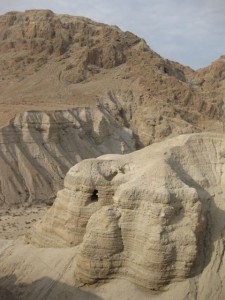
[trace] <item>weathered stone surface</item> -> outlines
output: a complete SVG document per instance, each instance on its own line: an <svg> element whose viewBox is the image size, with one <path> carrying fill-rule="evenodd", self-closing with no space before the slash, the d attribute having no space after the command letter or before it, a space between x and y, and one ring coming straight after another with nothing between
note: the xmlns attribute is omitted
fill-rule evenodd
<svg viewBox="0 0 225 300"><path fill-rule="evenodd" d="M224 164L225 138L221 135L207 134L182 135L161 143L154 144L142 150L126 155L107 155L94 159L85 160L70 169L66 176L63 190L59 192L56 201L41 222L27 236L27 241L41 247L63 247L79 245L79 250L76 260L75 278L84 283L92 283L99 279L112 278L119 276L126 277L137 284L152 290L157 290L172 281L179 281L198 274L203 270L209 257L208 247L211 239L209 230L212 221L209 215L213 205L223 208L224 204L220 200L220 196L224 191Z"/></svg>
<svg viewBox="0 0 225 300"><path fill-rule="evenodd" d="M30 10L25 12L11 12L0 16L0 117L0 124L4 124L17 111L26 111L31 106L39 106L43 111L45 107L52 109L61 106L65 107L85 105L90 107L108 96L112 101L109 105L109 112L128 124L137 137L137 143L139 147L146 146L167 136L196 132L207 129L222 130L222 124L218 122L224 120L223 99L224 90L223 79L223 60L214 67L197 72L181 65L163 58L152 50L144 40L129 32L124 32L117 27L95 22L87 18L65 15L58 15L46 10Z"/></svg>
<svg viewBox="0 0 225 300"><path fill-rule="evenodd" d="M97 108L79 108L62 111L47 112L33 111L22 113L12 120L9 125L0 129L0 205L25 204L30 204L34 202L53 201L58 190L62 187L64 176L71 166L85 158L96 157L105 153L121 153L121 141L125 143L127 152L133 151L135 148L132 131L127 128L118 126L117 121L104 110Z"/></svg>
<svg viewBox="0 0 225 300"><path fill-rule="evenodd" d="M212 130L218 132L223 130L224 112L223 57L210 67L197 72L181 65L162 58L149 47L144 40L129 32L124 32L117 27L95 22L87 18L64 15L57 15L48 10L29 10L25 12L10 12L0 17L0 126L10 125L0 129L0 170L0 206L25 203L41 202L45 200L52 202L56 193L62 186L62 179L70 167L82 159L98 156L105 153L118 153L120 141L128 143L126 152L141 148L170 136ZM130 132L136 144L130 147ZM88 138L91 131L92 141ZM76 112L72 117L71 110Z"/></svg>

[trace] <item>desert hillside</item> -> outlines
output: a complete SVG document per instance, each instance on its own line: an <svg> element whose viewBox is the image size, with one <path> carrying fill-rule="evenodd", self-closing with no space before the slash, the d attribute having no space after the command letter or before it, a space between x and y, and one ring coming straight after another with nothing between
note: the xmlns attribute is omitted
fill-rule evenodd
<svg viewBox="0 0 225 300"><path fill-rule="evenodd" d="M193 132L210 131L223 132L224 104L223 100L225 87L223 82L224 68L223 57L204 69L196 71L161 57L150 48L144 40L129 32L123 32L117 27L95 22L87 18L64 15L58 15L46 10L31 10L24 12L10 12L0 17L0 124L1 150L0 155L1 179L0 201L1 205L26 204L54 199L56 193L62 186L64 176L71 166L82 159L108 153L121 153L120 144L125 143L126 153L138 149L170 136ZM40 193L40 186L44 187Z"/></svg>
<svg viewBox="0 0 225 300"><path fill-rule="evenodd" d="M220 120L223 116L224 78L224 60L223 56L208 67L195 71L189 68L163 58L152 50L144 40L129 32L123 32L117 27L99 23L82 17L76 17L65 15L57 15L50 11L31 10L24 13L12 12L0 16L0 85L1 91L0 100L2 117L1 122L3 126L14 112L33 109L64 109L73 106L94 106L108 98L114 104L120 103L119 107L113 107L113 112L121 116L140 139L140 145L146 145L157 139L162 138L173 133L175 127L182 131L184 126L193 125L202 131L202 122L209 120ZM12 114L10 107L14 107ZM207 130L207 121L204 125ZM151 128L155 126L156 132Z"/></svg>
<svg viewBox="0 0 225 300"><path fill-rule="evenodd" d="M21 299L38 300L45 299L54 300L79 298L80 299L157 299L199 300L207 299L223 300L225 293L224 285L225 275L224 260L225 196L225 140L224 135L210 133L184 135L151 145L141 150L125 155L108 154L95 159L87 159L74 166L66 175L64 187L59 193L53 205L46 214L26 235L25 240L5 241L0 242L1 268L0 286L3 292L9 292Z"/></svg>
<svg viewBox="0 0 225 300"><path fill-rule="evenodd" d="M0 299L13 300L47 300L75 299L134 300L138 299L169 300L223 300L225 296L224 282L225 278L224 258L225 232L225 137L224 133L225 67L225 57L221 57L210 65L196 71L161 57L141 38L130 32L124 32L117 27L99 23L83 17L56 14L48 10L30 10L23 12L10 12L0 16L0 259Z"/></svg>

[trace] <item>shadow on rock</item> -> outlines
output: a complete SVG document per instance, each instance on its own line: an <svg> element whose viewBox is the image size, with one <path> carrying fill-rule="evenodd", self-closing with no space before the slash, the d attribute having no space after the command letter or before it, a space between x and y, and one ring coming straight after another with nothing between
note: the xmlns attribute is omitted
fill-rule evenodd
<svg viewBox="0 0 225 300"><path fill-rule="evenodd" d="M225 229L225 211L218 208L214 200L214 195L212 195L195 180L183 167L180 162L176 161L175 165L172 160L170 163L171 168L175 171L183 182L188 186L196 190L200 201L202 205L203 212L206 220L206 224L204 232L201 237L198 241L198 253L196 263L193 268L192 273L193 276L201 274L205 267L210 263L214 249L214 242L221 238ZM215 231L215 224L216 220L220 220L220 228Z"/></svg>
<svg viewBox="0 0 225 300"><path fill-rule="evenodd" d="M29 284L25 283L17 283L17 278L15 275L13 275L0 278L0 299L3 300L100 300L103 299L89 292L84 291L76 287L70 286L64 283L57 281L53 280L48 277L44 277L37 280Z"/></svg>

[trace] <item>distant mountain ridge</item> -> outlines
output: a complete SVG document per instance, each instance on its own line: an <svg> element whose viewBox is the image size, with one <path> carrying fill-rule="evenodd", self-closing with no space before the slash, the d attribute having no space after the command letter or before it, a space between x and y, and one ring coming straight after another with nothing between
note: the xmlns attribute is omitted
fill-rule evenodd
<svg viewBox="0 0 225 300"><path fill-rule="evenodd" d="M225 60L223 56L208 67L195 71L178 63L163 58L149 47L144 40L129 32L124 32L117 27L95 22L87 18L64 15L57 15L48 10L29 10L24 12L10 12L0 17L0 119L2 146L5 150L1 157L2 161L7 161L7 178L13 178L10 181L3 176L1 182L14 182L16 173L21 174L16 163L18 153L10 142L10 132L14 131L14 136L26 149L30 148L24 135L24 128L17 130L14 125L18 119L27 120L23 116L27 114L32 116L32 123L22 124L26 129L26 138L30 133L33 139L33 128L42 126L39 116L48 115L54 120L44 126L44 130L50 130L53 138L58 144L48 148L46 167L51 162L50 157L55 157L55 149L66 147L64 138L60 138L63 131L64 121L55 121L55 112L59 111L67 123L68 111L79 107L84 114L86 108L92 112L86 121L91 122L91 143L93 149L102 148L93 155L120 151L119 145L121 141L126 141L128 152L141 148L170 136L175 136L179 134L206 131L223 132L225 85ZM82 121L79 129L70 132L69 140L75 142L69 154L71 162L57 165L64 170L60 176L56 187L51 185L48 194L54 196L71 164L76 162L77 148L82 149L85 139L77 139L77 131L84 130ZM20 192L25 195L9 201L16 203L28 199L35 200L35 192L29 193L29 186L15 192L13 198ZM46 132L42 131L38 133L42 138L36 140L35 152L43 153L42 139ZM108 127L117 128L116 134L106 137L105 131L106 122ZM11 194L2 191L1 202L5 202L4 197ZM51 129L52 123L57 124L58 132ZM35 157L29 149L30 164ZM101 116L101 120L95 120L91 116ZM104 136L97 141L92 137ZM124 136L123 132L129 132L130 136ZM82 156L82 158L90 157L90 153ZM111 144L102 146L111 139ZM50 168L45 174L51 174ZM113 140L117 146L113 148Z"/></svg>

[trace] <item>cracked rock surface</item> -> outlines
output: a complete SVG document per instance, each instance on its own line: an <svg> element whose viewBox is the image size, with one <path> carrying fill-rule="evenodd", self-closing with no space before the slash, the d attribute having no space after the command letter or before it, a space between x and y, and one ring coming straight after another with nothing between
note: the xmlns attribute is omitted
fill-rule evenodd
<svg viewBox="0 0 225 300"><path fill-rule="evenodd" d="M205 294L205 276L217 281L218 287L215 293L219 295L224 293L222 281L224 277L224 269L223 265L224 253L225 205L224 193L225 183L225 139L223 135L209 134L194 134L181 136L158 143L127 155L107 155L94 159L85 160L70 169L65 178L64 189L59 192L55 202L40 223L35 226L25 239L30 243L39 247L71 247L78 246L74 274L76 280L84 284L93 283L102 279L123 277L142 287L152 290L159 290L171 283L181 281L191 277L190 282L194 287L194 278L198 278L198 285L196 293ZM207 291L212 294L209 284ZM215 274L210 275L212 269Z"/></svg>

